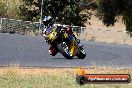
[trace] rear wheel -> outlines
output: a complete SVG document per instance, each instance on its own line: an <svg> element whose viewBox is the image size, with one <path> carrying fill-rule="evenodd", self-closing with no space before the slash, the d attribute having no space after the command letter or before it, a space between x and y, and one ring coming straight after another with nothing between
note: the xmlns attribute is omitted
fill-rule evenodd
<svg viewBox="0 0 132 88"><path fill-rule="evenodd" d="M71 54L69 49L66 43L64 42L62 43L61 43L58 45L57 46L59 52L67 59L72 59L73 57Z"/></svg>
<svg viewBox="0 0 132 88"><path fill-rule="evenodd" d="M86 56L86 54L83 48L84 47L80 47L79 52L77 55L78 58L80 59L84 59Z"/></svg>

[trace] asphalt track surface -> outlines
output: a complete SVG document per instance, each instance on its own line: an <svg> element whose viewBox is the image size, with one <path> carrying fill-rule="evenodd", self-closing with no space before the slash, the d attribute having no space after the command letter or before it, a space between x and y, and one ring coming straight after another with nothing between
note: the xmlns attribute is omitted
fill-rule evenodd
<svg viewBox="0 0 132 88"><path fill-rule="evenodd" d="M70 60L66 59L59 53L55 56L53 57L49 55L48 51L49 45L45 42L43 37L36 37L28 36L13 34L4 34L0 33L0 66L11 66L16 65L24 67L26 66L33 67L74 67L82 66L85 67L95 66L100 67L105 67L124 68L131 68L132 66L132 46L128 45L113 44L101 43L91 42L85 41L81 41L81 42L83 45L87 55L85 59L78 59L76 56L75 58Z"/></svg>

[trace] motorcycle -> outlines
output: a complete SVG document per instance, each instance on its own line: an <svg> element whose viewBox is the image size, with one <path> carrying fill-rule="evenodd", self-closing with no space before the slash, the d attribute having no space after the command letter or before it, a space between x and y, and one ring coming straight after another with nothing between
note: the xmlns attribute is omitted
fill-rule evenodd
<svg viewBox="0 0 132 88"><path fill-rule="evenodd" d="M62 27L62 26L54 26L56 27L52 28L51 29L46 31L47 37L47 39L48 43L52 45L56 50L56 51L61 53L65 58L70 59L71 59L75 56L76 56L80 59L84 59L86 56L86 54L83 48L83 46L79 46L76 39L75 38L75 37L69 34L65 31L67 29Z"/></svg>

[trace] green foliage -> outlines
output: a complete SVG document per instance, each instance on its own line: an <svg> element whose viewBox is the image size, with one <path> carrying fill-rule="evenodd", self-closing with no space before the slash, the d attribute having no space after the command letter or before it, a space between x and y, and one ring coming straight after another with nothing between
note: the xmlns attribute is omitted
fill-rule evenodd
<svg viewBox="0 0 132 88"><path fill-rule="evenodd" d="M84 26L84 23L88 20L86 19L90 19L90 15L87 13L84 14L83 12L83 15L81 11L85 9L87 8L84 8L81 7L88 7L88 4L89 3L93 0L44 0L43 11L43 16L47 15L51 15L52 17L56 19L56 20L57 21L62 23L63 24L75 25ZM25 5L21 5L20 7L20 11L22 16L24 20L33 20L33 18L37 18L35 19L39 20L38 17L39 16L40 16L41 5L42 1L41 3L42 0L37 0L37 2L33 2L33 0L23 0L25 1ZM25 8L27 4L28 7L32 7L30 6L35 5L37 7L39 7L39 11L37 10L31 11L26 8ZM86 9L90 9L88 8ZM57 19L55 18L59 18Z"/></svg>
<svg viewBox="0 0 132 88"><path fill-rule="evenodd" d="M0 17L4 17L5 16L7 11L6 6L7 5L0 0Z"/></svg>
<svg viewBox="0 0 132 88"><path fill-rule="evenodd" d="M38 9L36 10L37 9L33 10L35 9L31 7L33 6L31 5L34 5L33 0L23 0L24 2L25 3L19 6L19 7L21 19L25 20L26 21L33 21L35 17L38 18L39 13L40 13ZM30 9L34 9L32 10Z"/></svg>
<svg viewBox="0 0 132 88"><path fill-rule="evenodd" d="M132 0L126 0L128 1L124 0L97 0L98 6L98 11L97 9L98 13L97 14L100 19L102 19L103 23L107 26L111 26L112 24L112 27L117 20L116 17L119 16L123 16L123 20L126 26L126 30L130 32L132 32Z"/></svg>
<svg viewBox="0 0 132 88"><path fill-rule="evenodd" d="M20 16L19 13L18 5L20 4L20 0L0 0L0 17L4 17L3 18L5 17L6 18L19 19Z"/></svg>
<svg viewBox="0 0 132 88"><path fill-rule="evenodd" d="M23 20L31 20L30 15L28 13L28 9L25 4L19 6L20 11L20 15Z"/></svg>
<svg viewBox="0 0 132 88"><path fill-rule="evenodd" d="M132 32L132 15L124 14L124 17L123 17L125 25L126 25L126 31L131 32Z"/></svg>
<svg viewBox="0 0 132 88"><path fill-rule="evenodd" d="M6 12L7 16L5 17L9 18L13 19L11 18L15 19L19 19L19 11L18 7L19 1L17 0L13 0L9 1L6 3L7 7L7 14Z"/></svg>

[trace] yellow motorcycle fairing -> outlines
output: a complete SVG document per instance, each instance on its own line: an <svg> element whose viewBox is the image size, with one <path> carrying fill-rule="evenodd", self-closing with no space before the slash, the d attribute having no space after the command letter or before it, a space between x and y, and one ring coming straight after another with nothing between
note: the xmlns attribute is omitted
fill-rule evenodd
<svg viewBox="0 0 132 88"><path fill-rule="evenodd" d="M78 51L78 47L76 43L76 40L74 38L68 46L70 51L71 56L75 56L76 55ZM57 34L56 30L57 28L56 27L50 32L52 33L49 33L47 37L48 37L48 41L49 40L52 42L53 41L57 38ZM64 38L68 38L70 36L66 33L63 34Z"/></svg>
<svg viewBox="0 0 132 88"><path fill-rule="evenodd" d="M64 35L64 38L67 38L68 36L68 34L66 32Z"/></svg>
<svg viewBox="0 0 132 88"><path fill-rule="evenodd" d="M78 47L75 42L77 42L73 39L70 45L68 46L70 50L71 56L75 56L78 50ZM68 38L68 34L66 32L64 35L64 38Z"/></svg>
<svg viewBox="0 0 132 88"><path fill-rule="evenodd" d="M51 42L55 40L57 36L56 28L56 26L50 34L48 34L48 38Z"/></svg>
<svg viewBox="0 0 132 88"><path fill-rule="evenodd" d="M71 54L71 56L75 56L78 51L78 47L76 43L76 40L74 38L68 46ZM65 33L64 36L64 38L68 38L69 37L67 33Z"/></svg>
<svg viewBox="0 0 132 88"><path fill-rule="evenodd" d="M69 46L70 51L73 57L74 56L75 56L78 50L78 47L75 42L77 41L73 40Z"/></svg>

